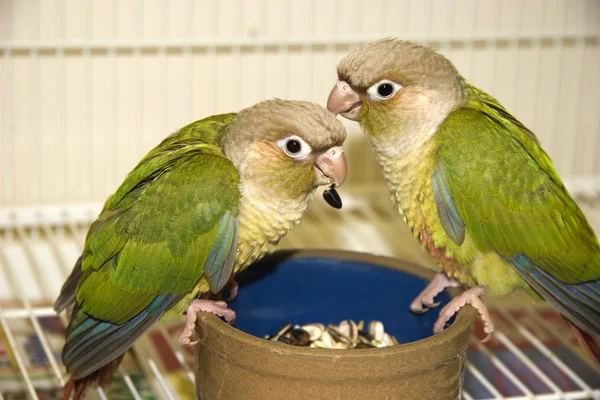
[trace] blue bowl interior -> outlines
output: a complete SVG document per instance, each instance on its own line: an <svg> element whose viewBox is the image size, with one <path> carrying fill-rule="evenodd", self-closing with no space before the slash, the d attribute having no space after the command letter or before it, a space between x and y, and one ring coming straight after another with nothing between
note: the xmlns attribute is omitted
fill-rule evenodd
<svg viewBox="0 0 600 400"><path fill-rule="evenodd" d="M273 333L285 323L301 324L310 323L337 324L344 319L363 320L367 323L373 319L384 322L385 331L394 336L402 343L412 342L430 336L439 311L435 309L421 315L413 314L409 308L410 303L429 282L405 272L368 263L319 257L289 259L265 263L247 269L236 277L240 288L237 298L229 305L238 313L234 326L242 331L262 338ZM444 292L435 299L443 304L448 302L449 296Z"/></svg>

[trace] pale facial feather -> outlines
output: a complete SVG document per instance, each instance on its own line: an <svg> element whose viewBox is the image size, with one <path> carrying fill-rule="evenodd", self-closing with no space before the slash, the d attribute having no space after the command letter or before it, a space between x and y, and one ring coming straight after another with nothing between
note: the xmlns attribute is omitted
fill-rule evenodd
<svg viewBox="0 0 600 400"><path fill-rule="evenodd" d="M225 153L232 161L236 167L240 166L250 147L251 143L260 141L275 143L279 140L289 136L297 135L307 142L315 153L321 153L334 146L341 146L346 138L345 128L335 116L324 108L316 104L303 101L287 101L275 99L265 101L240 111L230 128L224 143Z"/></svg>

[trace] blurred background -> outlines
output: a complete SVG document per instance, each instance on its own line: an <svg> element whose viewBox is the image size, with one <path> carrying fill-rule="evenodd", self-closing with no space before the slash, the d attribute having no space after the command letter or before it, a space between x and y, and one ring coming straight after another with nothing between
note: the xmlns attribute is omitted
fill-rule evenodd
<svg viewBox="0 0 600 400"><path fill-rule="evenodd" d="M324 104L336 77L337 60L359 45L389 35L434 47L451 59L465 78L497 98L537 135L565 182L595 228L600 233L600 0L223 0L0 0L0 340L0 398L52 397L65 372L56 357L60 352L61 325L53 320L50 305L81 250L85 233L106 199L141 157L170 133L192 121L217 113L233 112L267 98L302 99ZM564 326L548 309L525 300L527 307L499 317L500 335L489 345L474 344L469 360L465 398L525 398L542 393L546 398L600 398L598 375L590 371ZM355 122L343 121L350 131L346 147L350 164L347 183L339 190L345 204L341 213L328 208L317 195L305 220L280 246L338 248L395 256L416 263L432 266L392 207L369 144ZM139 375L124 370L122 387L113 390L112 396L183 398L177 386L192 379L184 359L164 326L154 338L138 345L144 348ZM520 301L518 297L491 301L504 313ZM161 339L173 356L152 353ZM164 375L183 376L182 381L165 380Z"/></svg>

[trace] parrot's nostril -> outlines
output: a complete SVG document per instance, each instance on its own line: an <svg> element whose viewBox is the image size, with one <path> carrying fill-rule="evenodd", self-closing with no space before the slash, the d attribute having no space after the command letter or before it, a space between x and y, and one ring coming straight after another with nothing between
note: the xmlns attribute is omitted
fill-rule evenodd
<svg viewBox="0 0 600 400"><path fill-rule="evenodd" d="M341 92L347 92L352 91L352 90L347 82L341 81L337 85Z"/></svg>

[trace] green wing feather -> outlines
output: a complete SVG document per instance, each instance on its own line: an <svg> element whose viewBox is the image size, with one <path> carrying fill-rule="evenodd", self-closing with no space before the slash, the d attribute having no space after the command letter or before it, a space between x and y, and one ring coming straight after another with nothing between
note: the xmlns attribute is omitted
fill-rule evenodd
<svg viewBox="0 0 600 400"><path fill-rule="evenodd" d="M239 196L239 177L236 169L215 145L196 140L185 132L208 126L216 121L210 119L201 121L180 131L181 135L168 138L142 160L108 201L98 219L91 227L87 237L81 267L82 275L77 288L77 302L86 313L96 318L119 324L131 319L151 303L157 294L183 295L192 290L203 272L204 265L209 257L216 258L222 263L211 267L213 274L224 268L230 276L233 259L227 256L235 246ZM217 283L222 286L227 279L222 278ZM215 238L223 242L215 245Z"/></svg>
<svg viewBox="0 0 600 400"><path fill-rule="evenodd" d="M118 357L167 310L192 291L203 273L207 272L210 289L217 292L224 286L232 272L237 236L237 219L239 204L239 176L234 166L220 151L219 141L235 114L228 114L207 118L184 127L147 154L125 180L114 195L107 201L103 210L88 232L83 253L66 282L55 305L56 310L73 309L62 357L67 368L78 379L88 376Z"/></svg>
<svg viewBox="0 0 600 400"><path fill-rule="evenodd" d="M493 98L470 86L472 101L449 115L436 134L438 146L436 156L437 167L433 177L435 183L445 182L452 201L464 225L480 251L495 251L506 259L512 259L518 255L525 255L535 264L558 280L568 284L576 284L600 279L600 245L590 225L563 185L546 154L539 146L536 137L513 117ZM441 215L444 228L460 226L450 210L438 211ZM448 197L438 190L439 204L448 204ZM454 229L447 233L453 238L458 235Z"/></svg>

